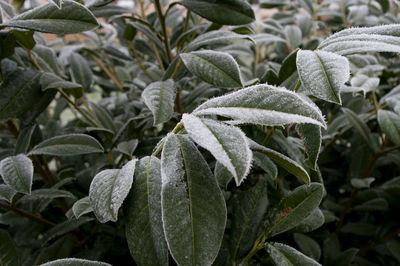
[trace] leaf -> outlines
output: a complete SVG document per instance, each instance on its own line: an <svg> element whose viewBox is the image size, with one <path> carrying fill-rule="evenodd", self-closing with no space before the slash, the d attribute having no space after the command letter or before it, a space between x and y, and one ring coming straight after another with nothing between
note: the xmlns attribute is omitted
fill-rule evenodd
<svg viewBox="0 0 400 266"><path fill-rule="evenodd" d="M271 258L275 265L280 266L286 265L307 266L316 265L320 265L319 263L312 259L306 256L295 249L289 246L279 243L266 243L266 249Z"/></svg>
<svg viewBox="0 0 400 266"><path fill-rule="evenodd" d="M15 16L15 11L13 6L6 1L4 0L0 0L0 6L2 10L2 14L6 16L6 17L10 19L11 18Z"/></svg>
<svg viewBox="0 0 400 266"><path fill-rule="evenodd" d="M315 240L308 236L303 234L298 233L294 233L293 236L295 241L299 248L301 252L308 256L317 261L319 261L319 260L321 256L321 249L319 245Z"/></svg>
<svg viewBox="0 0 400 266"><path fill-rule="evenodd" d="M315 105L311 104L296 94L281 87L277 87L268 85L256 85L222 96L211 99L198 106L193 112L194 115L218 115L231 118L233 124L242 124L246 123L270 126L277 126L295 123L311 123L325 127L325 121L320 111Z"/></svg>
<svg viewBox="0 0 400 266"><path fill-rule="evenodd" d="M76 219L78 219L83 215L89 213L93 211L92 206L91 208L89 197L87 196L75 202L72 208L73 213Z"/></svg>
<svg viewBox="0 0 400 266"><path fill-rule="evenodd" d="M40 83L42 87L42 90L45 91L49 89L55 89L59 88L64 89L72 94L75 98L79 98L83 96L82 89L82 85L67 81L58 76L57 75L50 72L45 72L41 75L40 79Z"/></svg>
<svg viewBox="0 0 400 266"><path fill-rule="evenodd" d="M16 156L11 156L4 159L0 162L0 173L5 183L15 190L22 193L27 194L31 194L31 190L33 178L33 173L34 171L32 162L26 155L20 154Z"/></svg>
<svg viewBox="0 0 400 266"><path fill-rule="evenodd" d="M51 72L57 75L60 75L60 71L59 66L57 61L57 57L55 51L52 49L43 45L37 44L36 44L33 50L36 56L35 57L38 63L42 70L47 72Z"/></svg>
<svg viewBox="0 0 400 266"><path fill-rule="evenodd" d="M360 119L354 112L349 109L345 108L341 108L345 116L352 126L360 135L367 145L368 144L374 151L373 141L371 135L371 133L368 127L365 122Z"/></svg>
<svg viewBox="0 0 400 266"><path fill-rule="evenodd" d="M88 64L86 59L79 54L74 52L73 51L68 58L68 60L70 68L69 68L72 80L76 83L80 83L86 92L90 89L93 79L93 74Z"/></svg>
<svg viewBox="0 0 400 266"><path fill-rule="evenodd" d="M184 114L182 120L184 126L189 135L197 144L206 149L222 164L230 171L234 178L238 187L249 173L252 159L252 153L248 145L247 140L244 134L239 128L227 125L217 121L208 119L201 119L195 116L188 114Z"/></svg>
<svg viewBox="0 0 400 266"><path fill-rule="evenodd" d="M250 147L253 151L257 151L261 153L266 155L282 167L290 173L302 180L309 185L310 181L310 177L303 167L293 160L282 154L273 150L260 145L253 141L249 141L250 145Z"/></svg>
<svg viewBox="0 0 400 266"><path fill-rule="evenodd" d="M269 178L272 180L276 180L278 172L277 166L274 163L266 154L259 152L254 152L254 163L262 169L264 170L268 177Z"/></svg>
<svg viewBox="0 0 400 266"><path fill-rule="evenodd" d="M360 204L353 207L353 210L362 211L388 211L389 206L387 200L386 200L383 198L378 198L374 199L368 200Z"/></svg>
<svg viewBox="0 0 400 266"><path fill-rule="evenodd" d="M104 150L100 143L94 138L88 135L82 134L70 134L58 136L45 140L37 145L30 151L29 155L41 155L39 154L58 156L72 156L100 152L104 152Z"/></svg>
<svg viewBox="0 0 400 266"><path fill-rule="evenodd" d="M2 229L0 229L0 261L1 265L8 266L16 266L20 265L19 262L19 258L13 241L8 232Z"/></svg>
<svg viewBox="0 0 400 266"><path fill-rule="evenodd" d="M360 189L365 188L369 188L371 184L371 183L375 181L375 178L371 177L366 177L368 178L352 178L350 181L351 185L355 188Z"/></svg>
<svg viewBox="0 0 400 266"><path fill-rule="evenodd" d="M77 33L90 30L95 28L99 25L92 13L84 6L72 0L64 0L62 9L60 9L52 3L48 3L37 7L21 14L1 24L0 26L4 26L21 28L50 33L61 34Z"/></svg>
<svg viewBox="0 0 400 266"><path fill-rule="evenodd" d="M135 171L136 159L130 161L121 168L123 169L114 169L104 170L97 174L93 179L90 186L89 195L90 203L93 209L94 213L98 220L102 223L109 221L117 222L118 216L118 211L129 192L131 188L133 180L133 176Z"/></svg>
<svg viewBox="0 0 400 266"><path fill-rule="evenodd" d="M322 212L319 208L316 208L312 213L298 224L294 229L296 231L305 233L313 231L322 226L325 222L324 214Z"/></svg>
<svg viewBox="0 0 400 266"><path fill-rule="evenodd" d="M304 147L305 151L308 157L307 156L307 161L311 166L312 169L315 170L317 166L317 162L321 147L322 139L321 131L321 127L311 124L300 124L296 129L301 137L302 141L303 139Z"/></svg>
<svg viewBox="0 0 400 266"><path fill-rule="evenodd" d="M159 159L155 157L146 157L141 159L138 163L135 171L134 182L132 189L131 195L128 199L126 234L128 245L133 258L138 265L168 265L168 249L164 234L163 227L161 209L161 164Z"/></svg>
<svg viewBox="0 0 400 266"><path fill-rule="evenodd" d="M148 85L142 93L142 97L146 105L151 111L154 117L154 121L153 126L168 121L172 116L174 109L175 100L176 92L176 88L173 80L170 79L165 81L154 82Z"/></svg>
<svg viewBox="0 0 400 266"><path fill-rule="evenodd" d="M3 200L8 202L11 203L13 198L17 192L9 186L5 184L0 184L0 200Z"/></svg>
<svg viewBox="0 0 400 266"><path fill-rule="evenodd" d="M233 177L229 170L218 161L217 160L215 166L214 170L214 174L220 187L226 189L228 185L233 178Z"/></svg>
<svg viewBox="0 0 400 266"><path fill-rule="evenodd" d="M385 110L379 110L377 116L380 127L390 140L397 145L400 145L400 116L397 114L393 112Z"/></svg>
<svg viewBox="0 0 400 266"><path fill-rule="evenodd" d="M36 258L34 262L34 265L39 265L44 263L50 261L62 258L66 258L72 254L75 247L75 243L76 243L74 239L71 235L64 235L66 236L59 239L50 245L41 249L39 254Z"/></svg>
<svg viewBox="0 0 400 266"><path fill-rule="evenodd" d="M75 199L75 197L71 192L64 190L54 189L52 188L48 189L45 188L41 189L37 189L33 191L30 195L26 195L21 198L20 198L18 202L26 202L30 201L46 199L65 198L70 198Z"/></svg>
<svg viewBox="0 0 400 266"><path fill-rule="evenodd" d="M227 216L225 202L216 180L203 157L192 142L188 138L184 136L169 134L165 141L161 157L161 167L162 185L161 198L163 227L170 252L175 261L180 265L211 265L218 253L224 233Z"/></svg>
<svg viewBox="0 0 400 266"><path fill-rule="evenodd" d="M312 95L320 99L330 102L341 104L340 94L340 90L344 83L350 79L350 69L348 60L344 57L336 54L322 51L314 51L300 50L297 54L296 62L299 76L302 84Z"/></svg>
<svg viewBox="0 0 400 266"><path fill-rule="evenodd" d="M6 76L0 86L0 121L18 117L28 111L34 106L35 102L39 101L42 94L40 89L39 80L40 73L32 70L19 68L10 74Z"/></svg>
<svg viewBox="0 0 400 266"><path fill-rule="evenodd" d="M267 184L265 180L259 180L256 185L245 191L240 191L233 200L232 204L233 208L232 212L230 238L230 244L232 257L232 261L235 261L245 255L250 250L256 239L263 221L264 215L266 211L268 203Z"/></svg>
<svg viewBox="0 0 400 266"><path fill-rule="evenodd" d="M60 9L62 8L63 0L50 0L50 3L52 3Z"/></svg>
<svg viewBox="0 0 400 266"><path fill-rule="evenodd" d="M202 50L188 53L181 53L180 56L183 62L189 71L204 81L218 87L228 88L233 87L244 87L241 79L239 67L237 63L233 57L228 53L209 50Z"/></svg>
<svg viewBox="0 0 400 266"><path fill-rule="evenodd" d="M274 224L269 228L266 235L271 237L272 236L282 233L291 229L298 225L316 209L319 205L321 201L323 194L323 186L318 183L312 183L309 185L303 185L298 187L285 197L281 201L278 208L278 212L279 212L277 221L273 221Z"/></svg>
<svg viewBox="0 0 400 266"><path fill-rule="evenodd" d="M15 151L14 154L16 155L20 153L27 153L27 152L29 148L32 136L36 128L36 124L33 124L33 125L22 128L19 133L15 147Z"/></svg>
<svg viewBox="0 0 400 266"><path fill-rule="evenodd" d="M43 244L44 244L57 237L61 235L65 234L78 228L82 225L89 222L95 220L92 218L87 217L83 217L77 220L68 220L58 224L50 229L44 233L43 237L41 240Z"/></svg>
<svg viewBox="0 0 400 266"><path fill-rule="evenodd" d="M74 266L110 266L112 265L107 263L96 261L92 261L83 259L71 258L67 258L65 259L61 259L45 263L46 264L42 264L39 266L63 266L67 265ZM63 0L65 1L67 0Z"/></svg>
<svg viewBox="0 0 400 266"><path fill-rule="evenodd" d="M251 6L246 1L234 0L217 0L213 1L207 0L184 0L180 3L193 12L215 23L225 25L239 25L251 23L255 20L255 16Z"/></svg>
<svg viewBox="0 0 400 266"><path fill-rule="evenodd" d="M90 105L94 113L97 120L105 129L109 130L113 134L117 131L114 123L113 119L107 110L98 104L92 103L90 103Z"/></svg>
<svg viewBox="0 0 400 266"><path fill-rule="evenodd" d="M132 156L139 143L137 139L133 139L133 140L122 142L118 144L117 149L117 150L126 155L131 156Z"/></svg>

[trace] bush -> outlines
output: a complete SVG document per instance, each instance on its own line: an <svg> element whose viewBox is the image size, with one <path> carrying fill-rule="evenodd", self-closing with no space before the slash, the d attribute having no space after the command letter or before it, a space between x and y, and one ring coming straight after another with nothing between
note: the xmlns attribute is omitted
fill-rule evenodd
<svg viewBox="0 0 400 266"><path fill-rule="evenodd" d="M183 0L179 2L138 0L134 10L115 5L108 0L95 0L86 4L70 0L57 0L26 10L20 1L7 2L0 0L2 19L0 39L1 78L0 97L0 265L13 265L174 265L397 265L400 261L399 223L400 191L400 99L399 74L400 30L398 1L263 1L253 4L243 0ZM270 17L255 21L255 8L259 17L267 10Z"/></svg>

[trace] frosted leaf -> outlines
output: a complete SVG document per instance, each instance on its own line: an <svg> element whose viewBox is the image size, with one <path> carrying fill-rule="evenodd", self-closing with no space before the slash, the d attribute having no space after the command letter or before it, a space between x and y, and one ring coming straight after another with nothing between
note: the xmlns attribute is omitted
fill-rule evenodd
<svg viewBox="0 0 400 266"><path fill-rule="evenodd" d="M229 183L233 178L232 174L229 171L229 170L218 161L215 163L214 174L220 187L226 189Z"/></svg>
<svg viewBox="0 0 400 266"><path fill-rule="evenodd" d="M110 266L112 265L107 263L96 261L87 260L83 259L71 258L67 258L65 259L61 259L53 261L48 262L40 265L41 266Z"/></svg>
<svg viewBox="0 0 400 266"><path fill-rule="evenodd" d="M277 166L274 163L266 154L258 152L254 152L254 163L259 167L264 170L268 177L269 178L272 180L276 180L278 172Z"/></svg>
<svg viewBox="0 0 400 266"><path fill-rule="evenodd" d="M9 186L5 184L0 184L0 200L3 200L8 202L11 203L13 198L17 192Z"/></svg>
<svg viewBox="0 0 400 266"><path fill-rule="evenodd" d="M248 123L269 126L277 126L295 123L311 123L325 127L326 125L320 110L316 107L303 99L297 94L284 88L267 85L262 84L253 86L219 97L208 100L196 108L193 113L195 115L219 115L233 119L232 124L243 124Z"/></svg>
<svg viewBox="0 0 400 266"><path fill-rule="evenodd" d="M132 156L137 147L139 142L137 139L133 139L128 141L120 142L117 147L117 150L126 155L131 156Z"/></svg>
<svg viewBox="0 0 400 266"><path fill-rule="evenodd" d="M184 53L180 54L181 59L189 71L204 81L218 87L226 88L233 87L242 87L243 85L241 78L238 64L230 54L224 52L220 52L209 50L202 50L189 53Z"/></svg>
<svg viewBox="0 0 400 266"><path fill-rule="evenodd" d="M224 199L216 180L207 163L192 141L187 137L179 135L169 134L166 139L162 153L161 160L162 191L161 196L163 226L168 246L172 256L178 265L211 265L218 253L224 233L227 213Z"/></svg>
<svg viewBox="0 0 400 266"><path fill-rule="evenodd" d="M313 231L322 226L325 222L325 220L323 212L318 208L316 208L313 212L298 224L294 229L296 231L305 233Z"/></svg>
<svg viewBox="0 0 400 266"><path fill-rule="evenodd" d="M276 35L267 33L259 33L252 36L255 42L260 45L266 45L278 43L282 43L286 44L286 40Z"/></svg>
<svg viewBox="0 0 400 266"><path fill-rule="evenodd" d="M380 79L375 77L370 77L366 75L362 74L358 74L352 78L351 81L351 86L356 87L362 88L365 96L366 93L376 89L379 85L380 81Z"/></svg>
<svg viewBox="0 0 400 266"><path fill-rule="evenodd" d="M24 154L20 154L16 156L11 156L4 159L0 163L0 173L5 183L15 190L22 193L26 194L30 194L32 185L33 178L33 174L34 170L32 161Z"/></svg>
<svg viewBox="0 0 400 266"><path fill-rule="evenodd" d="M400 145L400 116L397 114L393 112L384 110L379 110L378 113L378 122L380 127L390 140L397 145Z"/></svg>
<svg viewBox="0 0 400 266"><path fill-rule="evenodd" d="M295 249L289 246L279 243L267 243L266 248L267 251L275 265L284 266L290 266L294 265L299 266L316 266L321 264L303 254Z"/></svg>
<svg viewBox="0 0 400 266"><path fill-rule="evenodd" d="M186 130L194 141L202 147L206 149L221 163L230 171L236 182L238 187L250 171L252 157L252 152L248 146L247 139L244 134L239 128L227 125L220 122L208 119L201 119L195 116L188 114L184 114L182 120Z"/></svg>
<svg viewBox="0 0 400 266"><path fill-rule="evenodd" d="M161 164L159 159L155 157L145 157L138 162L135 170L134 181L132 188L131 196L127 200L127 214L126 235L129 248L133 258L138 265L168 265L168 248L165 239L162 222L161 207Z"/></svg>
<svg viewBox="0 0 400 266"><path fill-rule="evenodd" d="M117 221L118 217L118 211L129 192L132 185L134 172L135 170L136 159L130 161L121 168L123 169L112 169L104 170L97 174L93 179L90 186L89 195L90 203L93 209L94 213L98 220L102 223L109 221Z"/></svg>
<svg viewBox="0 0 400 266"><path fill-rule="evenodd" d="M350 68L348 60L344 57L336 54L320 51L314 51L300 50L297 54L296 64L297 66L298 72L302 85L314 96L323 100L339 104L341 104L341 101L339 91L346 81L347 82L350 77Z"/></svg>
<svg viewBox="0 0 400 266"><path fill-rule="evenodd" d="M304 149L307 155L307 161L311 167L311 168L315 170L317 166L317 162L321 147L322 140L321 129L320 127L315 125L309 124L302 124L295 128L303 141L304 147Z"/></svg>
<svg viewBox="0 0 400 266"><path fill-rule="evenodd" d="M89 197L87 196L75 202L72 208L73 213L76 219L78 219L83 215L89 213L93 211L92 206L91 208Z"/></svg>
<svg viewBox="0 0 400 266"><path fill-rule="evenodd" d="M166 122L170 119L173 113L174 109L176 90L174 81L171 79L164 81L160 81L149 84L142 93L142 97L145 103L150 110L153 114L154 118L154 125Z"/></svg>
<svg viewBox="0 0 400 266"><path fill-rule="evenodd" d="M51 0L48 2L52 3L60 9L62 8L63 0Z"/></svg>

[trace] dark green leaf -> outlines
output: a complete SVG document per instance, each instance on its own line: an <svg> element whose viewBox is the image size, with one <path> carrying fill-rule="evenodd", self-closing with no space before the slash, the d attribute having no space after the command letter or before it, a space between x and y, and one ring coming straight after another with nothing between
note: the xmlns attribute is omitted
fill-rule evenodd
<svg viewBox="0 0 400 266"><path fill-rule="evenodd" d="M3 200L8 202L11 203L13 198L17 192L9 186L5 184L0 184L0 200Z"/></svg>
<svg viewBox="0 0 400 266"><path fill-rule="evenodd" d="M312 238L306 235L298 233L294 233L293 236L295 241L299 248L301 252L308 256L317 261L319 261L319 260L321 256L321 249L317 241L316 241Z"/></svg>
<svg viewBox="0 0 400 266"><path fill-rule="evenodd" d="M382 130L387 136L391 141L397 145L400 145L400 116L397 114L393 112L384 110L380 110L379 109L377 119L378 117L378 122Z"/></svg>
<svg viewBox="0 0 400 266"><path fill-rule="evenodd" d="M33 178L33 164L31 160L24 154L20 154L16 156L11 156L4 159L0 163L0 173L5 183L15 190L22 193L27 194L31 194L31 190Z"/></svg>
<svg viewBox="0 0 400 266"><path fill-rule="evenodd" d="M254 152L254 163L266 172L267 176L272 180L276 180L278 172L277 166L274 163L265 153L258 152Z"/></svg>
<svg viewBox="0 0 400 266"><path fill-rule="evenodd" d="M57 75L50 72L45 72L40 76L40 81L42 88L43 91L50 89L55 89L59 88L64 89L72 94L76 98L81 98L83 94L81 85L67 81L58 76Z"/></svg>
<svg viewBox="0 0 400 266"><path fill-rule="evenodd" d="M279 243L267 243L266 249L275 265L279 266L284 265L308 266L320 265L319 263L312 259L306 256L295 249L289 246Z"/></svg>
<svg viewBox="0 0 400 266"><path fill-rule="evenodd" d="M92 82L92 78L93 74L87 62L87 60L77 53L71 53L71 54L68 59L70 67L70 72L73 82L81 84L84 89L84 90L88 91L90 89Z"/></svg>
<svg viewBox="0 0 400 266"><path fill-rule="evenodd" d="M300 124L297 128L298 132L302 139L304 144L304 148L307 155L307 160L311 167L311 168L315 170L317 166L317 162L320 151L322 141L321 128L321 127L316 125L310 124Z"/></svg>

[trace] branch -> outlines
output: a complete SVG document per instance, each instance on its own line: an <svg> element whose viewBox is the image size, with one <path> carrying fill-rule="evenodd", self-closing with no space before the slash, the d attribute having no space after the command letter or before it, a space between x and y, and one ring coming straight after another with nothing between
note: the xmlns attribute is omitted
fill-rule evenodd
<svg viewBox="0 0 400 266"><path fill-rule="evenodd" d="M18 208L11 206L11 205L0 202L0 207L14 212L28 218L44 224L54 227L56 224L52 222L40 217L30 213Z"/></svg>

